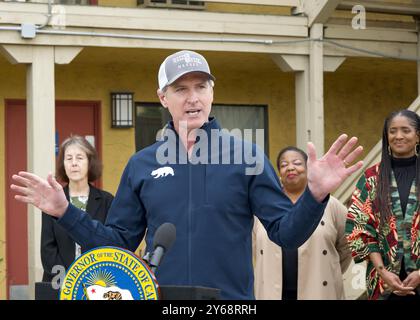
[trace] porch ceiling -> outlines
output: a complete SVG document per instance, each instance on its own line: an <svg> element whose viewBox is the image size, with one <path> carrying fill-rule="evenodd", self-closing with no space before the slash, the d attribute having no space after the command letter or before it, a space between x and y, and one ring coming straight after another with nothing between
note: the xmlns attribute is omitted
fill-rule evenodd
<svg viewBox="0 0 420 320"><path fill-rule="evenodd" d="M104 66L109 65L134 65L141 66L146 70L154 71L164 58L174 50L143 49L145 48L110 48L90 47L85 49L73 60L72 64ZM213 68L230 72L246 72L258 74L258 73L273 72L273 69L282 72L273 61L269 54L259 53L224 52L206 51L201 51L207 58ZM416 74L416 63L413 61L407 61L391 59L380 59L364 57L348 57L336 72L345 73L349 72L368 73L376 73L380 72L389 73L399 73Z"/></svg>
<svg viewBox="0 0 420 320"><path fill-rule="evenodd" d="M89 47L82 50L82 51L70 64L62 67L69 68L76 65L89 66L108 66L112 65L115 67L127 65L134 66L138 66L134 69L140 69L144 70L149 74L154 74L161 61L174 50L163 50L139 48L111 48ZM269 54L242 53L236 52L226 53L222 52L202 51L205 54L214 69L222 70L225 72L245 72L251 74L256 74L271 73L275 70L280 73L282 72L271 59ZM380 72L389 73L395 73L416 74L416 63L412 61L406 61L387 59L381 59L362 57L348 57L335 73L376 73ZM0 69L5 65L10 65L5 57L0 54ZM17 64L13 68L25 69L25 65Z"/></svg>

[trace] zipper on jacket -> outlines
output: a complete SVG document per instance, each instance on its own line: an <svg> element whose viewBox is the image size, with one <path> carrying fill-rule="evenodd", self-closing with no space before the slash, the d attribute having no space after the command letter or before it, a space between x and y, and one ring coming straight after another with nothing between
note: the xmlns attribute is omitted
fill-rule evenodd
<svg viewBox="0 0 420 320"><path fill-rule="evenodd" d="M189 158L187 158L188 160L189 181L189 190L188 211L188 282L191 286L192 282L192 274L191 276L192 268L192 262L191 264L192 256L191 240L192 216L192 169L191 164Z"/></svg>
<svg viewBox="0 0 420 320"><path fill-rule="evenodd" d="M203 164L204 168L204 189L205 201L205 205L208 205L208 201L207 186L207 165L209 164Z"/></svg>

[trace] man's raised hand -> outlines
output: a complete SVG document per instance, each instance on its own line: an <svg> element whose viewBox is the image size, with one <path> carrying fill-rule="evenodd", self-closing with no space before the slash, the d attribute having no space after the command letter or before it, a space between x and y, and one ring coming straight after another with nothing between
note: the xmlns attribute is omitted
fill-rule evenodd
<svg viewBox="0 0 420 320"><path fill-rule="evenodd" d="M36 175L28 172L21 171L17 174L13 175L12 178L17 184L13 184L9 187L20 194L15 195L15 199L21 202L32 204L44 212L50 215L58 218L62 216L66 210L69 204L66 198L62 187L50 173L47 178L47 180L43 179Z"/></svg>
<svg viewBox="0 0 420 320"><path fill-rule="evenodd" d="M308 157L308 186L315 199L321 202L328 194L332 192L343 183L345 179L358 170L363 166L363 162L359 160L356 164L351 165L355 160L359 158L363 150L362 146L355 147L358 141L357 137L353 137L347 141L348 137L346 134L341 134L338 138L332 145L322 158L318 159L317 160L315 146L309 141L307 149Z"/></svg>

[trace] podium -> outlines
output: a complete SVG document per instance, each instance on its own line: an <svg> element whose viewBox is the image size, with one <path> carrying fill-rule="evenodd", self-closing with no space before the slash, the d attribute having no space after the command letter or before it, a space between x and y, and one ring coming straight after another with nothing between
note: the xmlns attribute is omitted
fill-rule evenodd
<svg viewBox="0 0 420 320"><path fill-rule="evenodd" d="M160 299L163 300L220 300L220 289L206 287L196 286L160 286ZM51 282L36 282L35 285L35 300L59 300L59 290L53 289Z"/></svg>
<svg viewBox="0 0 420 320"><path fill-rule="evenodd" d="M36 282L35 285L35 300L59 300L59 290L57 290L52 287L52 283L48 282Z"/></svg>
<svg viewBox="0 0 420 320"><path fill-rule="evenodd" d="M161 300L220 300L220 289L206 287L196 286L160 286Z"/></svg>

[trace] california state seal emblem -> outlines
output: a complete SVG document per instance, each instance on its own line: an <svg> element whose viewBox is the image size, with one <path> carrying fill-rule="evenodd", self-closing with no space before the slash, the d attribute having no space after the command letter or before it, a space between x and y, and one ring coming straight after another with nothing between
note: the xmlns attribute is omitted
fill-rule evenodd
<svg viewBox="0 0 420 320"><path fill-rule="evenodd" d="M157 300L159 295L158 285L154 276L144 261L135 255L130 251L114 247L98 247L87 252L74 261L67 272L60 290L60 300Z"/></svg>

